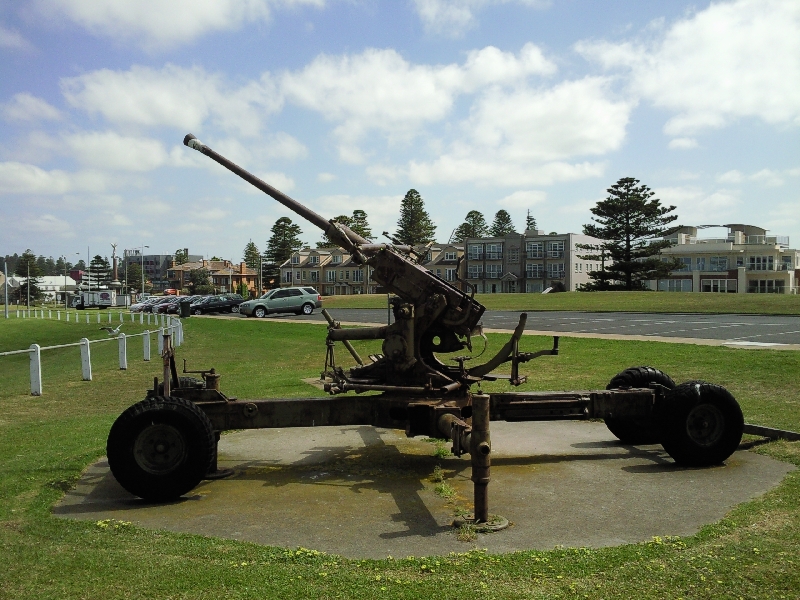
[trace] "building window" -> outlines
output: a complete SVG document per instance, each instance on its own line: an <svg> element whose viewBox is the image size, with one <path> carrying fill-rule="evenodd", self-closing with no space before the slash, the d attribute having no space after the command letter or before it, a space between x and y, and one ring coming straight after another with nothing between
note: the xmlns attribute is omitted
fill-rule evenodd
<svg viewBox="0 0 800 600"><path fill-rule="evenodd" d="M350 270L345 270L345 280L349 281L350 279Z"/></svg>
<svg viewBox="0 0 800 600"><path fill-rule="evenodd" d="M302 271L302 279L304 282L307 278L307 273L306 271Z"/></svg>
<svg viewBox="0 0 800 600"><path fill-rule="evenodd" d="M291 258L291 264L295 265L300 263L300 259L299 255L293 255Z"/></svg>
<svg viewBox="0 0 800 600"><path fill-rule="evenodd" d="M445 252L445 260L448 261L452 261L457 260L457 253L455 252Z"/></svg>
<svg viewBox="0 0 800 600"><path fill-rule="evenodd" d="M336 254L332 256L332 263L335 264L340 264L342 261L342 256L337 254Z"/></svg>
<svg viewBox="0 0 800 600"><path fill-rule="evenodd" d="M436 271L436 276L440 278L441 278L441 269L437 268Z"/></svg>
<svg viewBox="0 0 800 600"><path fill-rule="evenodd" d="M446 269L445 270L446 280L449 281L456 281L456 269L454 268L448 268Z"/></svg>
<svg viewBox="0 0 800 600"><path fill-rule="evenodd" d="M468 270L467 277L470 279L477 279L482 278L483 272L482 265L468 265Z"/></svg>
<svg viewBox="0 0 800 600"><path fill-rule="evenodd" d="M728 269L728 261L727 257L721 256L711 256L710 259L710 271L716 272L727 271Z"/></svg>
<svg viewBox="0 0 800 600"><path fill-rule="evenodd" d="M562 258L564 255L564 241L551 241L547 243L548 257L550 258Z"/></svg>
<svg viewBox="0 0 800 600"><path fill-rule="evenodd" d="M773 280L748 280L748 293L784 293L785 289L785 282L782 280Z"/></svg>
<svg viewBox="0 0 800 600"><path fill-rule="evenodd" d="M750 256L748 259L748 269L751 270L761 271L766 270L774 270L774 256Z"/></svg>
<svg viewBox="0 0 800 600"><path fill-rule="evenodd" d="M309 255L309 260L310 264L319 264L320 260L320 259L319 255L311 255L310 257Z"/></svg>
<svg viewBox="0 0 800 600"><path fill-rule="evenodd" d="M334 295L334 290L336 289L332 286L326 286L325 289L325 294L328 295Z"/></svg>
<svg viewBox="0 0 800 600"><path fill-rule="evenodd" d="M663 279L658 281L658 291L681 292L692 292L692 279Z"/></svg>
<svg viewBox="0 0 800 600"><path fill-rule="evenodd" d="M468 260L483 260L483 250L482 245L476 244L472 244L468 246Z"/></svg>
<svg viewBox="0 0 800 600"><path fill-rule="evenodd" d="M497 279L501 277L502 271L502 265L496 264L486 265L486 277L492 279Z"/></svg>
<svg viewBox="0 0 800 600"><path fill-rule="evenodd" d="M526 278L543 278L543 265L540 263L526 263Z"/></svg>
<svg viewBox="0 0 800 600"><path fill-rule="evenodd" d="M526 292L531 293L541 293L543 290L543 282L526 282Z"/></svg>
<svg viewBox="0 0 800 600"><path fill-rule="evenodd" d="M560 279L565 277L565 263L547 263L547 274L548 278Z"/></svg>
<svg viewBox="0 0 800 600"><path fill-rule="evenodd" d="M791 255L784 255L780 258L782 259L781 270L787 270L787 271L792 269L792 259Z"/></svg>
<svg viewBox="0 0 800 600"><path fill-rule="evenodd" d="M701 292L735 293L737 290L737 280L733 279L703 279L700 283Z"/></svg>
<svg viewBox="0 0 800 600"><path fill-rule="evenodd" d="M356 282L363 282L363 271L359 270L354 270L353 273L353 281Z"/></svg>
<svg viewBox="0 0 800 600"><path fill-rule="evenodd" d="M696 270L701 271L705 271L706 260L705 257L696 257L695 262L696 266Z"/></svg>
<svg viewBox="0 0 800 600"><path fill-rule="evenodd" d="M320 280L319 275L319 271L311 271L310 274L310 278L311 282L319 282Z"/></svg>
<svg viewBox="0 0 800 600"><path fill-rule="evenodd" d="M300 281L301 277L301 273L302 272L299 271L295 272L295 279L296 281Z"/></svg>
<svg viewBox="0 0 800 600"><path fill-rule="evenodd" d="M678 257L678 261L683 264L676 271L682 272L691 270L691 257Z"/></svg>
<svg viewBox="0 0 800 600"><path fill-rule="evenodd" d="M486 260L502 260L503 256L503 243L490 243L486 245Z"/></svg>
<svg viewBox="0 0 800 600"><path fill-rule="evenodd" d="M543 258L543 242L526 242L526 253L528 258Z"/></svg>
<svg viewBox="0 0 800 600"><path fill-rule="evenodd" d="M515 246L509 249L508 258L509 263L514 264L519 263L520 257L520 253L519 248Z"/></svg>
<svg viewBox="0 0 800 600"><path fill-rule="evenodd" d="M326 273L326 280L329 282L335 282L336 280L336 274L335 270L328 270Z"/></svg>

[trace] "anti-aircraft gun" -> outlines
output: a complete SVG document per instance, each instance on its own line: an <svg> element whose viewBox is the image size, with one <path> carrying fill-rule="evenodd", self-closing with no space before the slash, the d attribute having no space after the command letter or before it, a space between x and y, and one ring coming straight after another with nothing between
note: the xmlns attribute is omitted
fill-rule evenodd
<svg viewBox="0 0 800 600"><path fill-rule="evenodd" d="M344 329L323 309L328 324L326 365L322 375L328 398L308 398L240 400L223 395L215 369L182 372L201 374L203 381L179 376L169 336L164 335L163 381L155 380L147 398L124 411L110 429L107 446L108 465L119 483L132 494L154 501L172 500L192 490L202 479L217 478L217 445L222 431L238 429L365 425L405 430L408 436L449 437L454 455L470 453L474 488L474 523L487 527L491 443L489 433L489 420L519 421L603 418L611 432L626 444L661 443L677 463L694 466L713 465L725 460L736 450L744 429L743 415L734 397L723 387L697 380L678 385L665 373L650 367L630 367L614 377L605 390L538 392L473 393L471 387L483 380L507 379L513 386L525 382L518 365L540 356L558 354L558 336L552 348L531 353L518 351L527 316L523 312L510 339L493 358L480 365L468 366L469 355L454 356L447 365L438 356L472 349L473 336L482 335L480 321L485 309L471 294L435 276L417 261L428 249L397 243L372 243L335 220L327 220L220 155L188 133L183 144L206 155L321 229L332 241L346 250L390 297L394 322L385 326ZM365 363L350 342L356 340L382 340L382 353L371 355ZM346 370L336 365L334 347L339 341L349 350L358 365ZM511 363L510 375L501 376L492 372L505 363ZM363 395L367 391L380 391L381 395Z"/></svg>
<svg viewBox="0 0 800 600"><path fill-rule="evenodd" d="M526 319L524 312L511 340L490 361L466 369L465 362L469 357L455 357L456 366L444 364L437 358L436 353L453 353L465 349L472 350L472 334L480 330L479 324L485 308L470 294L443 280L421 265L416 258L427 253L427 247L413 247L399 243L371 243L344 225L324 218L230 161L189 134L184 138L184 144L206 155L321 229L332 241L350 253L354 261L369 268L370 278L390 294L394 322L388 326L348 329L330 328L328 336L329 349L333 342L348 342L353 340L382 339L382 355L373 355L373 362L366 365L349 344L345 344L359 364L347 372L332 364L326 365L327 391L335 394L352 390L359 392L375 390L412 396L464 395L471 385L490 375L491 371L507 361L512 363L511 384L518 385L526 380L518 376L518 364L532 359L535 354L518 352L518 345ZM334 358L331 349L328 358Z"/></svg>

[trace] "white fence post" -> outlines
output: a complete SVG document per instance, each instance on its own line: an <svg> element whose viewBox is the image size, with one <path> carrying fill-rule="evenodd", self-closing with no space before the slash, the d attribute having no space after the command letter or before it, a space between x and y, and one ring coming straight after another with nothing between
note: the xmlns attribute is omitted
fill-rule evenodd
<svg viewBox="0 0 800 600"><path fill-rule="evenodd" d="M61 321L61 315L60 311L61 310L57 311L57 320Z"/></svg>
<svg viewBox="0 0 800 600"><path fill-rule="evenodd" d="M97 318L97 323L99 324L101 321L101 317L100 310L98 307Z"/></svg>
<svg viewBox="0 0 800 600"><path fill-rule="evenodd" d="M163 352L163 341L164 331L163 327L159 329L157 343L158 341L158 352L160 356Z"/></svg>
<svg viewBox="0 0 800 600"><path fill-rule="evenodd" d="M139 314L140 320L139 319L140 324L143 324L144 322L144 314L143 312ZM149 323L149 315L148 317L148 325Z"/></svg>
<svg viewBox="0 0 800 600"><path fill-rule="evenodd" d="M52 311L50 310L48 310L48 319L52 319Z"/></svg>
<svg viewBox="0 0 800 600"><path fill-rule="evenodd" d="M120 323L122 323L124 322L123 313L124 312L119 312L119 319Z"/></svg>
<svg viewBox="0 0 800 600"><path fill-rule="evenodd" d="M87 312L85 316L86 322L86 324L89 324L90 320L89 322L89 315Z"/></svg>
<svg viewBox="0 0 800 600"><path fill-rule="evenodd" d="M148 327L151 323L151 313L148 313L147 316L147 321Z"/></svg>
<svg viewBox="0 0 800 600"><path fill-rule="evenodd" d="M81 354L82 372L83 380L88 381L92 381L92 373L90 351L90 341L86 338L82 338L80 342L81 344Z"/></svg>
<svg viewBox="0 0 800 600"><path fill-rule="evenodd" d="M31 352L29 353L30 359L30 374L31 396L42 396L41 364L40 353L40 347L37 343L30 346Z"/></svg>
<svg viewBox="0 0 800 600"><path fill-rule="evenodd" d="M120 333L118 337L119 345L119 360L120 370L127 370L127 349L126 336L124 333Z"/></svg>
<svg viewBox="0 0 800 600"><path fill-rule="evenodd" d="M150 361L150 357L151 353L150 348L150 331L145 329L143 337L143 345L144 361Z"/></svg>

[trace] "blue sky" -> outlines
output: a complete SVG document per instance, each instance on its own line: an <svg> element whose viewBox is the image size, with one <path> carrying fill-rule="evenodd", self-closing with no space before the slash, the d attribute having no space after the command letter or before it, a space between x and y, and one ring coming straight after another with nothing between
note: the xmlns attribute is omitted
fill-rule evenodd
<svg viewBox="0 0 800 600"><path fill-rule="evenodd" d="M150 252L170 253L179 248L238 261L249 239L263 250L276 218L290 215L303 229L302 239L312 245L320 238L316 230L205 157L181 145L187 132L326 217L366 210L374 233L395 231L400 201L408 188L419 190L444 242L470 209L483 211L489 222L502 207L522 229L528 209L544 231L579 232L608 187L628 175L651 187L664 204L674 204L682 225L752 223L800 244L800 6L796 0L739 0L722 2L543 0L175 0L166 3L153 0L10 0L0 5L0 255L31 250L44 256L110 255L112 242L120 249L150 246Z"/></svg>

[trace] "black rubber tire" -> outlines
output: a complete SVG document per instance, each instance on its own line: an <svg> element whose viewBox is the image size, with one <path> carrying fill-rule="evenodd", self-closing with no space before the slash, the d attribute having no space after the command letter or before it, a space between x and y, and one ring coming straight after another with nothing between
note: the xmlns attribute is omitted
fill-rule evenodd
<svg viewBox="0 0 800 600"><path fill-rule="evenodd" d="M609 430L623 443L637 445L656 444L661 442L661 432L660 419L654 416L653 418L619 418L607 417L605 422ZM654 383L661 385L671 390L675 387L675 382L668 375L657 369L646 366L638 366L626 369L612 378L606 389L633 388L645 388Z"/></svg>
<svg viewBox="0 0 800 600"><path fill-rule="evenodd" d="M193 312L195 316L202 315L203 313L203 311L199 309L195 309Z"/></svg>
<svg viewBox="0 0 800 600"><path fill-rule="evenodd" d="M193 377L189 377L183 376L178 378L180 388L199 389L203 389L205 386L204 382L200 379ZM163 396L163 382L159 383L158 390L158 396Z"/></svg>
<svg viewBox="0 0 800 600"><path fill-rule="evenodd" d="M234 313L239 313L240 310L238 305L235 305L231 307L231 312Z"/></svg>
<svg viewBox="0 0 800 600"><path fill-rule="evenodd" d="M122 487L132 494L149 501L160 502L174 500L192 490L204 477L213 459L215 444L213 426L204 412L189 400L172 397L154 397L142 401L130 407L117 418L110 431L107 443L107 454L110 470Z"/></svg>
<svg viewBox="0 0 800 600"><path fill-rule="evenodd" d="M310 315L314 312L313 311L314 308L312 304L307 303L302 306L301 310L301 314L306 315Z"/></svg>
<svg viewBox="0 0 800 600"><path fill-rule="evenodd" d="M253 317L254 316L257 318L262 318L266 317L267 313L266 307L258 306L254 309L253 313Z"/></svg>
<svg viewBox="0 0 800 600"><path fill-rule="evenodd" d="M709 466L722 463L735 452L741 441L744 424L743 414L738 403L730 392L721 386L701 381L690 381L677 386L667 396L668 402L664 411L663 437L662 442L664 448L677 464L688 466Z"/></svg>

